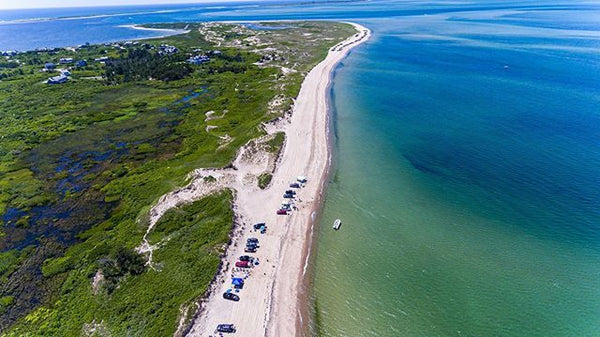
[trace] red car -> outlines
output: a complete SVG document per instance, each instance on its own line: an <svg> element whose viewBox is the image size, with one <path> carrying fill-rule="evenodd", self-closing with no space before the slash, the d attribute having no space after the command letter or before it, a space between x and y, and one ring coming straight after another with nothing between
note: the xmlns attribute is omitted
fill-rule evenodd
<svg viewBox="0 0 600 337"><path fill-rule="evenodd" d="M277 209L277 215L287 215L287 210L283 209L279 209L278 211Z"/></svg>
<svg viewBox="0 0 600 337"><path fill-rule="evenodd" d="M251 263L250 265L249 261L237 261L235 264L236 267L245 268L249 268L251 267Z"/></svg>

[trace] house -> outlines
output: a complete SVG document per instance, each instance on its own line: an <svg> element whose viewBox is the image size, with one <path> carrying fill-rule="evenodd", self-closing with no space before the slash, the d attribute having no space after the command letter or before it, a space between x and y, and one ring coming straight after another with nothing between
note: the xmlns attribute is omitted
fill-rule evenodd
<svg viewBox="0 0 600 337"><path fill-rule="evenodd" d="M85 60L80 60L78 61L77 61L75 65L77 66L75 67L83 67L87 66L87 61Z"/></svg>
<svg viewBox="0 0 600 337"><path fill-rule="evenodd" d="M202 64L210 61L210 59L208 56L202 55L196 55L198 56L193 56L188 59L187 62L191 64L200 65Z"/></svg>
<svg viewBox="0 0 600 337"><path fill-rule="evenodd" d="M160 48L159 55L168 55L176 53L179 51L177 47L171 45L163 44L164 45L160 45L159 50Z"/></svg>
<svg viewBox="0 0 600 337"><path fill-rule="evenodd" d="M49 63L45 63L44 69L47 71L49 71L54 70L56 66L54 65L56 64L52 63L48 62Z"/></svg>
<svg viewBox="0 0 600 337"><path fill-rule="evenodd" d="M69 64L73 62L73 58L60 58L59 63L62 64Z"/></svg>
<svg viewBox="0 0 600 337"><path fill-rule="evenodd" d="M89 47L91 45L89 44L91 43L87 42L84 44L78 45L76 49L78 50Z"/></svg>
<svg viewBox="0 0 600 337"><path fill-rule="evenodd" d="M57 76L51 77L49 78L46 83L49 84L62 84L67 82L68 81L68 77L62 74Z"/></svg>
<svg viewBox="0 0 600 337"><path fill-rule="evenodd" d="M104 57L96 58L95 61L98 62L105 62L109 60L109 57L105 56Z"/></svg>
<svg viewBox="0 0 600 337"><path fill-rule="evenodd" d="M69 70L65 69L59 69L60 74L66 76L70 76L71 74Z"/></svg>

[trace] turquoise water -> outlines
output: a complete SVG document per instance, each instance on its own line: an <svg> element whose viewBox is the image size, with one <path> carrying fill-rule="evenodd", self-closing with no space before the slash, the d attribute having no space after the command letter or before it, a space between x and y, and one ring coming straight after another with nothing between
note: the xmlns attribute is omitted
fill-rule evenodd
<svg viewBox="0 0 600 337"><path fill-rule="evenodd" d="M310 325L314 336L554 336L577 337L600 336L600 4L596 1L413 1L383 0L377 1L321 2L296 4L292 1L226 4L95 8L43 11L0 11L0 49L30 49L154 36L152 32L132 30L118 26L138 23L225 20L309 19L345 19L359 22L374 30L372 40L354 50L336 71L332 89L334 160L321 225L317 230L312 298L314 316ZM344 222L341 231L333 232L330 224L340 216Z"/></svg>
<svg viewBox="0 0 600 337"><path fill-rule="evenodd" d="M325 336L600 336L600 19L600 10L564 10L551 11L533 10L487 10L365 21L374 31L373 40L355 50L337 70L332 91L335 113L333 117L335 158L317 242L313 302L317 310L312 326L314 335ZM334 219L340 217L345 222L338 233L330 228Z"/></svg>

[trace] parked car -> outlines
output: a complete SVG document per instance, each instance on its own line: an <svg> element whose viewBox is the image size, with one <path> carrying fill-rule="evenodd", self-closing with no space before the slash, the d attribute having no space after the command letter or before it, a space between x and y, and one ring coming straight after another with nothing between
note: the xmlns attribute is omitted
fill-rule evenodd
<svg viewBox="0 0 600 337"><path fill-rule="evenodd" d="M257 230L261 229L261 227L265 226L266 228L266 223L256 223L258 224L254 224L253 226L255 230Z"/></svg>
<svg viewBox="0 0 600 337"><path fill-rule="evenodd" d="M295 195L291 194L287 194L287 193L283 195L283 199L284 198L292 199L295 198Z"/></svg>
<svg viewBox="0 0 600 337"><path fill-rule="evenodd" d="M250 262L246 261L237 261L236 260L235 267L244 268L250 268L251 266Z"/></svg>
<svg viewBox="0 0 600 337"><path fill-rule="evenodd" d="M278 211L277 209L277 215L287 215L287 210L283 209L279 209Z"/></svg>
<svg viewBox="0 0 600 337"><path fill-rule="evenodd" d="M223 298L229 300L235 301L239 301L239 296L231 292L227 292L223 293Z"/></svg>
<svg viewBox="0 0 600 337"><path fill-rule="evenodd" d="M294 195L297 193L293 190L286 190L285 192L286 194L290 194Z"/></svg>
<svg viewBox="0 0 600 337"><path fill-rule="evenodd" d="M247 243L254 243L258 245L259 244L259 240L257 238L251 237L253 238L248 238L247 241Z"/></svg>
<svg viewBox="0 0 600 337"><path fill-rule="evenodd" d="M221 324L217 325L217 332L230 333L235 333L236 331L236 330L233 324Z"/></svg>
<svg viewBox="0 0 600 337"><path fill-rule="evenodd" d="M300 188L300 184L298 183L293 183L289 185L289 187L294 188Z"/></svg>
<svg viewBox="0 0 600 337"><path fill-rule="evenodd" d="M256 246L245 246L247 247L243 250L247 253L255 253L256 251Z"/></svg>
<svg viewBox="0 0 600 337"><path fill-rule="evenodd" d="M240 256L239 259L241 261L245 261L249 262L252 261L253 258L252 257L247 255L242 255L244 256Z"/></svg>

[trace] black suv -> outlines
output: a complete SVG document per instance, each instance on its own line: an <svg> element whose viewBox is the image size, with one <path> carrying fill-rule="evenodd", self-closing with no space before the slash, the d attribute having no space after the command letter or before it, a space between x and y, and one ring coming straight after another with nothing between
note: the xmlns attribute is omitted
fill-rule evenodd
<svg viewBox="0 0 600 337"><path fill-rule="evenodd" d="M232 333L234 333L236 330L233 324L219 324L217 327L217 332Z"/></svg>
<svg viewBox="0 0 600 337"><path fill-rule="evenodd" d="M225 292L223 295L223 298L229 300L235 301L239 301L239 296L233 293L229 292Z"/></svg>

